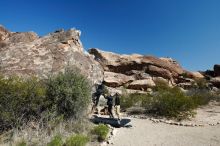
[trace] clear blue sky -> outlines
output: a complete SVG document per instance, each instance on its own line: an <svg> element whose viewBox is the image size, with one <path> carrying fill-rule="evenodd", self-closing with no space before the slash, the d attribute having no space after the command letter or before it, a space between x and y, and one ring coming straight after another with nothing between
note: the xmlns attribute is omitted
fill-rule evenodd
<svg viewBox="0 0 220 146"><path fill-rule="evenodd" d="M40 35L44 35L57 29L61 28L68 29L74 27L82 31L81 39L85 49L94 47L109 51L128 54L135 53L158 56L159 57L171 57L179 61L182 66L190 71L211 69L215 63L220 64L220 0L1 0L0 5L0 23L12 31L35 31Z"/></svg>

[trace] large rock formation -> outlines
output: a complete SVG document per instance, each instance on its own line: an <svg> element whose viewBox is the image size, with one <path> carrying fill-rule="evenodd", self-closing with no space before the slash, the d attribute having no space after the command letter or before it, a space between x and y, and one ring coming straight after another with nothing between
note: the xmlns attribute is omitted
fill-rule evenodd
<svg viewBox="0 0 220 146"><path fill-rule="evenodd" d="M185 70L174 60L170 58L159 58L152 56L146 56L137 54L127 55L123 55L102 51L98 49L90 49L88 54L84 49L80 40L80 31L73 29L67 31L59 30L42 37L39 37L35 32L10 32L2 26L0 26L0 73L8 76L14 74L21 76L30 76L34 75L39 77L44 78L51 74L55 74L63 71L68 67L76 67L80 69L81 73L91 80L93 84L102 82L104 80L109 89L122 89L127 88L127 91L134 93L138 90L142 92L151 91L150 88L154 87L156 82L166 82L171 86L179 86L186 89L190 88L195 85L195 81L199 79L206 79L211 85L218 87L220 86L220 82L219 78L220 74L220 65L215 65L213 71L199 72L190 72Z"/></svg>
<svg viewBox="0 0 220 146"><path fill-rule="evenodd" d="M159 58L151 56L145 56L136 54L130 55L121 55L110 52L105 52L94 48L89 50L89 53L95 56L95 60L96 60L101 64L105 71L105 75L104 80L107 86L114 87L123 86L127 87L130 89L142 90L146 90L151 87L155 86L154 80L152 79L159 77L166 81L171 82L169 83L175 84L178 80L179 76L183 74L185 72L179 64L175 61L170 58Z"/></svg>
<svg viewBox="0 0 220 146"><path fill-rule="evenodd" d="M0 26L0 72L5 75L10 75L15 74L21 76L30 76L34 75L42 78L46 77L51 74L57 73L65 70L66 67L76 67L80 69L80 71L94 83L101 82L103 79L103 70L99 63L95 61L91 55L85 54L83 48L82 44L79 39L80 35L80 31L73 29L67 30L69 31L60 30L42 37L38 37L38 35L33 32L19 32L15 33L7 30L4 27Z"/></svg>

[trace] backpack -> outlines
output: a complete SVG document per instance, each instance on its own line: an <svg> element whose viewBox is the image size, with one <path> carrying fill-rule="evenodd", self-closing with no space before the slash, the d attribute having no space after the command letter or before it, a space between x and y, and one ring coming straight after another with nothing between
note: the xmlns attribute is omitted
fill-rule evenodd
<svg viewBox="0 0 220 146"><path fill-rule="evenodd" d="M97 94L103 94L104 90L104 86L105 85L102 84L98 85L97 90Z"/></svg>
<svg viewBox="0 0 220 146"><path fill-rule="evenodd" d="M108 96L107 99L107 105L113 105L113 97L112 96Z"/></svg>

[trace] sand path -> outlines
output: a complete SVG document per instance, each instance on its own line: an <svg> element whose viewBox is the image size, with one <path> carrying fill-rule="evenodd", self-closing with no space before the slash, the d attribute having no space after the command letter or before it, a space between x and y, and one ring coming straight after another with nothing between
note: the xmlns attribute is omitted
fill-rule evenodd
<svg viewBox="0 0 220 146"><path fill-rule="evenodd" d="M191 127L172 125L164 123L158 122L160 123L153 123L150 119L130 118L132 122L128 123L133 127L128 128L122 127L124 128L116 128L115 133L110 140L110 145L119 146L220 146L220 124L216 124L220 122L220 107L219 103L212 102L208 105L197 109L197 116L190 121L183 121L183 123L197 123L205 125L201 127ZM216 125L211 127L209 124L215 124Z"/></svg>
<svg viewBox="0 0 220 146"><path fill-rule="evenodd" d="M220 146L220 125L213 126L195 127L188 127L172 125L161 123L151 123L153 122L147 119L141 119L131 118L131 123L129 123L133 126L129 128L124 128L116 129L116 131L115 135L111 138L110 143L114 143L109 145L120 146Z"/></svg>

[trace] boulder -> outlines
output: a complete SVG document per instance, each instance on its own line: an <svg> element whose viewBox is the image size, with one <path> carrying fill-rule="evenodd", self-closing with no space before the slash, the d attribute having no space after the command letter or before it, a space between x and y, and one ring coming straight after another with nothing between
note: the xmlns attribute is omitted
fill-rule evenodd
<svg viewBox="0 0 220 146"><path fill-rule="evenodd" d="M151 65L150 64L146 70L146 72L152 75L153 76L163 77L164 78L169 80L172 79L172 74L169 70L155 66Z"/></svg>
<svg viewBox="0 0 220 146"><path fill-rule="evenodd" d="M122 86L120 87L115 87L117 88L110 87L106 87L110 93L114 93L125 94L140 93L145 94L148 93L146 91L131 89L126 89ZM149 90L150 90L150 88L146 89Z"/></svg>
<svg viewBox="0 0 220 146"><path fill-rule="evenodd" d="M160 83L161 82L165 83L171 87L174 85L168 80L162 77L154 77L152 78L155 83Z"/></svg>
<svg viewBox="0 0 220 146"><path fill-rule="evenodd" d="M212 70L206 70L204 73L204 74L206 78L210 78L215 76L215 72Z"/></svg>
<svg viewBox="0 0 220 146"><path fill-rule="evenodd" d="M128 86L129 89L142 90L147 90L147 88L151 88L155 86L155 84L153 80L151 79L145 79L143 80L136 80L130 83Z"/></svg>
<svg viewBox="0 0 220 146"><path fill-rule="evenodd" d="M214 86L220 88L220 77L213 77L215 78L211 78L210 81Z"/></svg>
<svg viewBox="0 0 220 146"><path fill-rule="evenodd" d="M146 56L137 54L127 55L120 55L115 53L102 51L94 48L89 50L89 53L95 56L95 59L100 62L100 63L103 67L105 71L115 72L118 73L127 74L129 75L131 70L144 71L151 65L151 69L153 73L160 76L161 75L165 76L165 77L170 79L171 77L175 78L179 75L184 73L184 71L180 65L177 62L170 59L162 59L152 56ZM159 73L156 72L159 71Z"/></svg>
<svg viewBox="0 0 220 146"><path fill-rule="evenodd" d="M180 83L176 86L178 86L186 90L191 89L193 87L193 83L189 82L183 82L185 83Z"/></svg>
<svg viewBox="0 0 220 146"><path fill-rule="evenodd" d="M111 72L104 72L104 81L107 86L112 87L118 87L123 85L136 79L132 76L128 76L123 74Z"/></svg>
<svg viewBox="0 0 220 146"><path fill-rule="evenodd" d="M7 45L0 48L0 73L9 76L13 74L24 77L31 76L37 76L41 78L44 78L51 74L56 74L65 70L65 68L78 68L93 84L101 82L103 79L103 71L102 67L98 62L94 60L92 55L86 54L81 43L80 38L80 31L73 29L65 31L58 31L39 38L36 34L32 32L16 33L9 33L8 37L4 41Z"/></svg>
<svg viewBox="0 0 220 146"><path fill-rule="evenodd" d="M187 77L194 79L203 79L204 77L204 75L199 72L187 72Z"/></svg>
<svg viewBox="0 0 220 146"><path fill-rule="evenodd" d="M214 64L214 72L215 76L220 76L220 64L216 64L215 66Z"/></svg>

